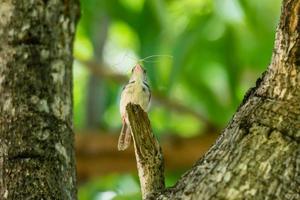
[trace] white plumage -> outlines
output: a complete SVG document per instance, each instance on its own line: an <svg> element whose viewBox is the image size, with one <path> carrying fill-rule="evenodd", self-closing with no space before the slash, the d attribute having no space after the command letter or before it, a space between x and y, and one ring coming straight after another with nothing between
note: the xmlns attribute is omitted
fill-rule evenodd
<svg viewBox="0 0 300 200"><path fill-rule="evenodd" d="M147 82L146 71L140 66L142 65L137 64L132 70L132 74L130 79L127 85L125 85L121 94L120 103L120 112L122 120L122 128L118 143L118 150L124 150L128 148L130 144L131 140L131 131L129 123L127 116L126 109L127 104L130 103L138 104L146 111L148 111L150 103L151 97L151 92L149 86Z"/></svg>

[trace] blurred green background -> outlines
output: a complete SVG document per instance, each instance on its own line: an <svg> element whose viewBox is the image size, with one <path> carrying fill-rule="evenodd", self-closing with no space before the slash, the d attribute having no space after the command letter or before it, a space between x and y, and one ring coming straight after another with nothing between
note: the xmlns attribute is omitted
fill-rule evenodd
<svg viewBox="0 0 300 200"><path fill-rule="evenodd" d="M118 103L120 91L125 77L138 60L153 55L163 55L150 58L142 65L147 69L148 77L154 96L152 107L149 114L154 133L159 139L176 137L181 138L190 138L220 130L225 127L242 100L247 89L254 86L256 80L267 67L271 57L276 27L280 12L281 0L143 0L81 0L81 17L77 30L74 46L74 123L76 134L85 138L90 137L90 133L111 136L116 140L121 126ZM79 178L79 187L78 194L80 200L140 199L139 184L136 171L120 172L111 170L113 172L83 179ZM178 177L185 169L167 171L167 185L173 185ZM89 142L85 142L85 146L91 146ZM76 154L81 154L79 149Z"/></svg>

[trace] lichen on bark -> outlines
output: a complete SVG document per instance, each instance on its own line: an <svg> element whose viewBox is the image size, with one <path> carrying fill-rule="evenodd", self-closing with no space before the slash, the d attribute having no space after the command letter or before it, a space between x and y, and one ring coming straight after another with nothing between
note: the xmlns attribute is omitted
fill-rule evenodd
<svg viewBox="0 0 300 200"><path fill-rule="evenodd" d="M64 1L52 0L45 1L39 0L4 0L0 4L0 116L0 199L76 199L76 190L75 165L72 122L72 45L75 31L75 27L79 14L79 5L77 0Z"/></svg>

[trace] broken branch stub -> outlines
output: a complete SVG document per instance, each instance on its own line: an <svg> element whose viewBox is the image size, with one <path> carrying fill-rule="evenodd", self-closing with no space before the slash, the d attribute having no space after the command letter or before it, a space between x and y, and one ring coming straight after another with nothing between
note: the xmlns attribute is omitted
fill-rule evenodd
<svg viewBox="0 0 300 200"><path fill-rule="evenodd" d="M150 195L161 191L165 189L164 176L164 165L163 156L160 145L152 132L151 126L146 112L138 105L133 104L129 103L126 107L128 117L130 124L132 137L134 142L134 146L137 164L138 173L140 181L142 194L143 199L145 199Z"/></svg>

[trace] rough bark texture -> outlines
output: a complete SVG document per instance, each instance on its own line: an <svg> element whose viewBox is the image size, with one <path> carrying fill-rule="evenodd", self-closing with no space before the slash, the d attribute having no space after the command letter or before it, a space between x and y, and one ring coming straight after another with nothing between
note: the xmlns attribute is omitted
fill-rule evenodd
<svg viewBox="0 0 300 200"><path fill-rule="evenodd" d="M20 199L76 199L74 155L72 121L72 44L75 31L75 27L79 12L78 0L1 0L0 5L0 138L0 199L9 199L13 200Z"/></svg>
<svg viewBox="0 0 300 200"><path fill-rule="evenodd" d="M153 195L148 199L199 199L203 200L210 199L253 199L257 200L264 199L300 200L300 88L300 20L300 0L283 0L282 13L276 36L275 47L271 64L262 78L257 81L257 86L248 92L242 104L221 136L204 157L196 163L194 167L181 178L174 187L165 190L158 195Z"/></svg>
<svg viewBox="0 0 300 200"><path fill-rule="evenodd" d="M150 122L147 115L139 105L128 104L126 108L128 115L129 120L132 133L132 137L134 142L134 146L137 164L138 171L143 199L146 199L148 195L159 192L165 188L164 177L164 166L162 152L157 140L153 134L151 129Z"/></svg>

